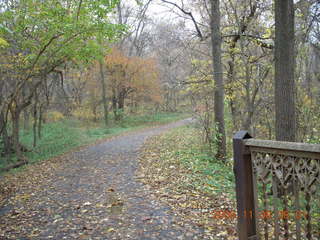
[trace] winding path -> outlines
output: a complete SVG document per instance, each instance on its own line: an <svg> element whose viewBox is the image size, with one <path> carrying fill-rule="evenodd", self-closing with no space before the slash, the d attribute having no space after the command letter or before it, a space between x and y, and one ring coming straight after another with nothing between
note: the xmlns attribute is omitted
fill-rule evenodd
<svg viewBox="0 0 320 240"><path fill-rule="evenodd" d="M44 178L36 188L25 189L12 198L0 213L0 239L83 239L149 239L203 239L201 229L193 226L192 222L185 222L174 216L168 207L153 200L151 191L136 179L135 172L138 166L137 160L139 149L148 137L159 134L167 130L191 122L189 119L158 127L150 128L116 137L99 144L65 156L65 161L63 167Z"/></svg>

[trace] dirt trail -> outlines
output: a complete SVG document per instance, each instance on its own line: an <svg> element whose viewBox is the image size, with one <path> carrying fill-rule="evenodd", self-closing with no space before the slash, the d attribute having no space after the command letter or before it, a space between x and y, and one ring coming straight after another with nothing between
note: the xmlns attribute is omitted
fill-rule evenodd
<svg viewBox="0 0 320 240"><path fill-rule="evenodd" d="M19 192L8 201L7 205L0 208L0 239L125 239L203 239L201 229L193 226L191 222L184 222L171 214L167 206L151 199L152 192L135 178L135 172L138 166L137 160L139 149L147 138L161 133L169 129L186 124L192 120L188 119L162 126L143 130L114 138L105 142L65 156L66 160L62 168L44 178L36 187L32 186Z"/></svg>

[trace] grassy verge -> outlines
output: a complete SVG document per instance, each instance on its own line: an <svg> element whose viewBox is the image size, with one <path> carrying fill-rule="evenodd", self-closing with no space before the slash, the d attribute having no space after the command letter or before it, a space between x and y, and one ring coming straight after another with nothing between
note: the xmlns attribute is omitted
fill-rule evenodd
<svg viewBox="0 0 320 240"><path fill-rule="evenodd" d="M140 155L140 168L137 177L144 183L150 186L153 190L155 197L169 205L174 213L185 219L191 219L193 224L197 224L205 229L206 239L236 239L235 232L236 232L235 215L227 217L219 215L219 212L235 214L234 178L231 164L222 164L211 159L203 148L199 140L198 130L192 126L186 126L172 130L165 134L150 139Z"/></svg>
<svg viewBox="0 0 320 240"><path fill-rule="evenodd" d="M31 131L23 132L21 134L21 141L27 148L33 150L24 154L28 159L30 163L34 163L58 156L78 147L90 144L102 139L108 138L125 132L135 130L153 125L163 124L178 120L188 116L184 114L174 113L160 113L158 114L138 116L131 116L125 117L120 123L111 123L109 128L104 127L102 123L85 122L77 120L65 120L53 123L48 123L43 126L43 134L42 138L38 140L36 148L33 148L33 135ZM4 167L15 161L13 160L8 161L3 159L0 163L0 168ZM12 170L10 172L19 171L24 168L22 166L21 168Z"/></svg>

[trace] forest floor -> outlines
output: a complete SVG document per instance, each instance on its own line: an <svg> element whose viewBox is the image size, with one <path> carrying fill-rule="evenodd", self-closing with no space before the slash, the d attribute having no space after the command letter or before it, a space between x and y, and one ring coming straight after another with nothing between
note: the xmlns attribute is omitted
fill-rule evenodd
<svg viewBox="0 0 320 240"><path fill-rule="evenodd" d="M162 134L149 138L142 148L139 158L139 168L136 174L142 182L150 187L153 193L152 198L170 207L170 212L177 216L185 222L190 221L195 225L201 227L203 231L203 239L213 239L234 240L238 239L236 232L236 218L235 181L233 171L233 160L230 156L224 163L213 158L214 153L208 151L207 146L202 141L199 126L195 123L191 123L171 130Z"/></svg>
<svg viewBox="0 0 320 240"><path fill-rule="evenodd" d="M141 130L114 137L98 144L54 159L36 164L24 171L4 176L2 182L6 184L19 182L15 186L15 193L10 195L0 208L0 239L142 239L235 239L224 236L211 236L202 225L173 211L171 206L157 199L158 190L147 184L142 183L143 173L139 164L139 152L145 141L148 138L189 123L190 119L165 125ZM229 227L234 234L234 227Z"/></svg>

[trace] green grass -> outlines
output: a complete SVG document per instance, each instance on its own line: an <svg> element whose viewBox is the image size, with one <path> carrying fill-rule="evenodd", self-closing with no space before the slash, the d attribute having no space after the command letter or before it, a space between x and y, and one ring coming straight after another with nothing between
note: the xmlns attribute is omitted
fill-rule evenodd
<svg viewBox="0 0 320 240"><path fill-rule="evenodd" d="M209 194L216 193L227 193L229 197L235 199L235 182L232 165L232 160L230 159L225 163L215 160L202 145L199 135L199 130L191 125L189 126L184 126L173 130L164 136L164 141L166 141L168 145L175 146L169 149L168 153L164 153L162 157L173 157L191 171L190 178L193 178L192 183L194 187Z"/></svg>
<svg viewBox="0 0 320 240"><path fill-rule="evenodd" d="M28 159L30 163L34 163L58 156L78 147L93 143L98 140L103 139L129 131L135 130L149 126L168 123L174 121L187 117L187 114L171 113L159 113L157 114L130 116L124 117L123 121L116 123L112 122L108 128L104 127L102 123L83 122L78 120L65 120L53 123L44 124L42 132L42 138L37 141L37 146L33 149L33 135L31 130L26 132L21 132L21 141L27 148L33 151L24 154ZM0 169L15 161L14 156L10 161L4 160L0 160Z"/></svg>

